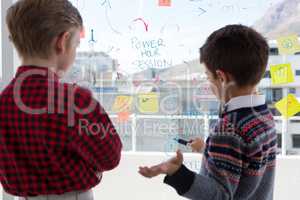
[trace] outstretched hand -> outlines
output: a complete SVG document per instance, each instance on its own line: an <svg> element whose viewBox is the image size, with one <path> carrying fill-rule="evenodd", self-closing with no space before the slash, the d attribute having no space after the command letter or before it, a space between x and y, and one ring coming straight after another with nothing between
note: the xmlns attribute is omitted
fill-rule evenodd
<svg viewBox="0 0 300 200"><path fill-rule="evenodd" d="M170 176L177 172L181 166L183 162L183 156L180 150L177 150L176 155L176 156L167 161L151 167L139 167L139 173L143 176L147 178L152 178L162 174L170 175Z"/></svg>

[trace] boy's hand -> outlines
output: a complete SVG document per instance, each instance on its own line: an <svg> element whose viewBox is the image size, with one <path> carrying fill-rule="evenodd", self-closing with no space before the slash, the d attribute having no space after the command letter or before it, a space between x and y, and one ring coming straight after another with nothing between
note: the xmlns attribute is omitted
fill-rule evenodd
<svg viewBox="0 0 300 200"><path fill-rule="evenodd" d="M150 167L139 167L139 173L143 176L148 178L152 178L162 174L166 174L170 176L177 172L181 166L183 162L183 156L180 150L177 150L176 155L176 156L167 161L157 165Z"/></svg>
<svg viewBox="0 0 300 200"><path fill-rule="evenodd" d="M202 152L205 146L205 144L204 140L200 138L195 138L197 139L192 140L190 144L189 144L192 149L193 152L200 152L198 153Z"/></svg>

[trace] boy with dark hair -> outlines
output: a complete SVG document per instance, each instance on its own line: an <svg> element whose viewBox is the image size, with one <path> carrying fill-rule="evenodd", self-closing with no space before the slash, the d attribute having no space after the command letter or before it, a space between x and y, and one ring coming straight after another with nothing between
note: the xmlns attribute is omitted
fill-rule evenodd
<svg viewBox="0 0 300 200"><path fill-rule="evenodd" d="M67 0L19 0L8 9L6 18L11 40L16 48L22 60L22 66L18 70L15 77L3 91L0 96L0 180L5 192L30 200L39 199L76 199L93 200L92 188L100 183L104 171L112 170L119 164L122 146L120 139L112 123L103 108L92 96L91 92L77 86L59 82L60 75L67 71L74 61L76 54L76 50L80 42L80 36L83 26L82 19L77 9Z"/></svg>
<svg viewBox="0 0 300 200"><path fill-rule="evenodd" d="M201 56L200 60L205 66L205 70L214 93L223 106L218 122L211 132L205 144L199 139L195 140L191 145L193 149L198 151L202 148L205 148L203 156L202 166L200 174L193 173L183 165L183 154L177 150L177 156L168 161L152 167L140 167L140 173L144 176L150 178L162 174L166 174L164 182L176 189L177 193L190 199L199 200L206 200L210 199L219 200L273 200L273 194L276 158L276 133L273 116L267 107L264 96L256 95L256 86L264 75L268 61L268 54L269 48L267 42L261 35L251 28L240 25L229 25L216 31L210 35L200 51Z"/></svg>

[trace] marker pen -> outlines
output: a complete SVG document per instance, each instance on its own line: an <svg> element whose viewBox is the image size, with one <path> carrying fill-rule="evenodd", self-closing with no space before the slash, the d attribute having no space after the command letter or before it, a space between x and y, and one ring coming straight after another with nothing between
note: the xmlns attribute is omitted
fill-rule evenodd
<svg viewBox="0 0 300 200"><path fill-rule="evenodd" d="M187 141L183 139L178 138L174 138L174 140L180 144L187 146L192 142L192 140L188 141Z"/></svg>

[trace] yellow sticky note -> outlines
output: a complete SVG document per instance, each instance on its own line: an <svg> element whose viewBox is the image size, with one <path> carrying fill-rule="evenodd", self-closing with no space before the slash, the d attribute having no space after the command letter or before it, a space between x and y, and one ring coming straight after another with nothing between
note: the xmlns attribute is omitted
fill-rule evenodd
<svg viewBox="0 0 300 200"><path fill-rule="evenodd" d="M277 45L279 50L279 54L284 55L290 55L296 53L296 52L300 52L300 44L298 39L298 35L297 34L293 34L288 36L278 38L277 41Z"/></svg>
<svg viewBox="0 0 300 200"><path fill-rule="evenodd" d="M138 110L142 113L157 113L159 111L159 107L158 96L156 93L150 93L146 94L142 94L138 96Z"/></svg>
<svg viewBox="0 0 300 200"><path fill-rule="evenodd" d="M291 94L289 94L289 95L281 100L275 104L275 106L279 111L282 115L288 118L293 116L300 112L300 104L295 95Z"/></svg>
<svg viewBox="0 0 300 200"><path fill-rule="evenodd" d="M292 69L291 64L287 63L289 64L284 64L274 65L270 67L271 78L272 80L272 84L285 84L289 83L294 82L295 78L294 79L294 74Z"/></svg>
<svg viewBox="0 0 300 200"><path fill-rule="evenodd" d="M133 100L133 97L131 96L117 96L113 105L112 110L114 112L118 112L129 111L131 108Z"/></svg>

